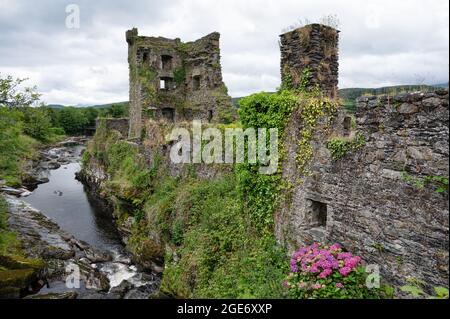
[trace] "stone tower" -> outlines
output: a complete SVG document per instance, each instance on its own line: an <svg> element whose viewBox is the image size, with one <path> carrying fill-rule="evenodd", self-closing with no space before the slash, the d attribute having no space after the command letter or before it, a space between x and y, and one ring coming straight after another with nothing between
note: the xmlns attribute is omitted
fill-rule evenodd
<svg viewBox="0 0 450 319"><path fill-rule="evenodd" d="M220 34L216 32L210 34L196 41L184 43L178 39L169 39L161 37L151 37L139 36L137 28L126 31L126 40L128 44L128 54L130 85L130 105L129 138L141 137L142 123L145 118L151 118L171 122L189 121L194 119L198 119L209 122L228 122L233 115L234 108L222 79L219 42Z"/></svg>
<svg viewBox="0 0 450 319"><path fill-rule="evenodd" d="M280 35L281 65L281 74L283 83L290 83L295 89L304 86L305 89L311 89L318 86L323 93L333 98L337 96L338 76L338 45L339 31L331 27L319 24L311 24Z"/></svg>

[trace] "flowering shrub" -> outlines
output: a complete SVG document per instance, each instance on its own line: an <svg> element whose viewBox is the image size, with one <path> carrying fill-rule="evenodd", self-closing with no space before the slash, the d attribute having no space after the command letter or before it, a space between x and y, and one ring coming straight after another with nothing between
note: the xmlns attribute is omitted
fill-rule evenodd
<svg viewBox="0 0 450 319"><path fill-rule="evenodd" d="M365 286L366 275L361 257L355 256L349 252L345 252L339 244L335 244L331 246L326 246L316 243L310 246L302 248L293 254L290 265L291 272L284 283L293 297L302 299L315 298L324 298L328 299L335 298L380 298L379 289L370 289Z"/></svg>

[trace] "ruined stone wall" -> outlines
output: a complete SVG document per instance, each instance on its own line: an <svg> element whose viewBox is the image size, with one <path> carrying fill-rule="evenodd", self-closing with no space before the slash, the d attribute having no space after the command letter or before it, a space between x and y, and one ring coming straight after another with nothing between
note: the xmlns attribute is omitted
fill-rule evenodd
<svg viewBox="0 0 450 319"><path fill-rule="evenodd" d="M313 139L314 156L309 165L310 175L299 176L295 161L301 127L296 114L292 116L288 125L285 143L287 152L283 166L283 179L293 187L284 193L284 202L276 215L276 238L292 251L302 245L317 242L331 243L338 242L351 251L360 254L367 262L379 265L384 278L396 285L405 284L405 279L409 276L424 280L430 286L448 286L449 248L449 215L448 190L439 193L439 183L425 183L422 188L420 183L434 176L449 177L449 118L448 91L440 90L433 93L419 93L401 94L394 97L361 97L358 101L357 114L353 117L342 111L337 115L331 128L326 129L325 121L319 126ZM348 153L342 158L334 160L327 146L329 140L338 136L352 142L360 133L364 137L365 145Z"/></svg>
<svg viewBox="0 0 450 319"><path fill-rule="evenodd" d="M122 137L126 138L128 137L129 129L129 119L127 118L100 118L96 120L96 129L101 125L105 125L106 129L109 131L113 130L117 131L121 133Z"/></svg>
<svg viewBox="0 0 450 319"><path fill-rule="evenodd" d="M293 88L299 88L303 86L307 89L311 89L318 86L323 93L331 97L336 97L338 82L338 45L339 31L327 26L319 24L312 24L280 35L281 65L281 74L283 83L290 83Z"/></svg>
<svg viewBox="0 0 450 319"><path fill-rule="evenodd" d="M222 79L220 60L219 33L212 33L196 41L184 43L178 39L173 39L138 36L137 28L127 31L126 36L129 47L128 59L130 72L130 138L141 136L144 119L162 120L172 122L190 121L194 119L199 119L209 122L221 122L226 121L226 117L233 113L233 107Z"/></svg>

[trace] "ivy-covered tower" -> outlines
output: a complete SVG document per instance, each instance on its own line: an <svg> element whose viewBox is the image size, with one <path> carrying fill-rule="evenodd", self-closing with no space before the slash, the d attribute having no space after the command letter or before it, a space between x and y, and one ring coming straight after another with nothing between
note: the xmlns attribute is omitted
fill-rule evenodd
<svg viewBox="0 0 450 319"><path fill-rule="evenodd" d="M318 86L322 92L332 98L337 97L338 81L338 49L339 31L331 27L320 24L311 24L280 35L281 65L281 74L283 83L294 88L301 88L310 90Z"/></svg>
<svg viewBox="0 0 450 319"><path fill-rule="evenodd" d="M194 42L183 43L178 39L169 39L161 37L151 37L139 36L137 28L126 31L126 38L128 45L128 56L130 83L130 105L129 138L141 137L142 123L145 118L172 122L189 121L195 119L211 122L220 122L227 121L227 117L232 116L233 107L222 79L219 42L220 34L216 32L210 34Z"/></svg>

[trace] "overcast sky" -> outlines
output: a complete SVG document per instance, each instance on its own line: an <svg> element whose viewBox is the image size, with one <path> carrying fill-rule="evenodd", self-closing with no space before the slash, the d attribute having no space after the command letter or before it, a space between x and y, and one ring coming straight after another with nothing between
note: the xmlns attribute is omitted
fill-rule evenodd
<svg viewBox="0 0 450 319"><path fill-rule="evenodd" d="M273 91L280 83L278 36L283 29L301 19L307 19L313 23L325 15L336 14L340 21L340 88L353 87L375 87L398 84L425 83L431 84L448 82L449 66L449 0L226 0L122 1L100 0L93 1L57 0L0 0L0 72L22 78L27 76L29 85L37 85L45 102L71 105L104 103L128 100L128 80L127 47L124 32L134 26L139 28L139 35L179 37L184 41L190 41L214 31L221 32L221 49L223 77L231 95L237 97L260 91ZM67 4L78 4L80 9L80 29L70 29L66 27L66 8Z"/></svg>

